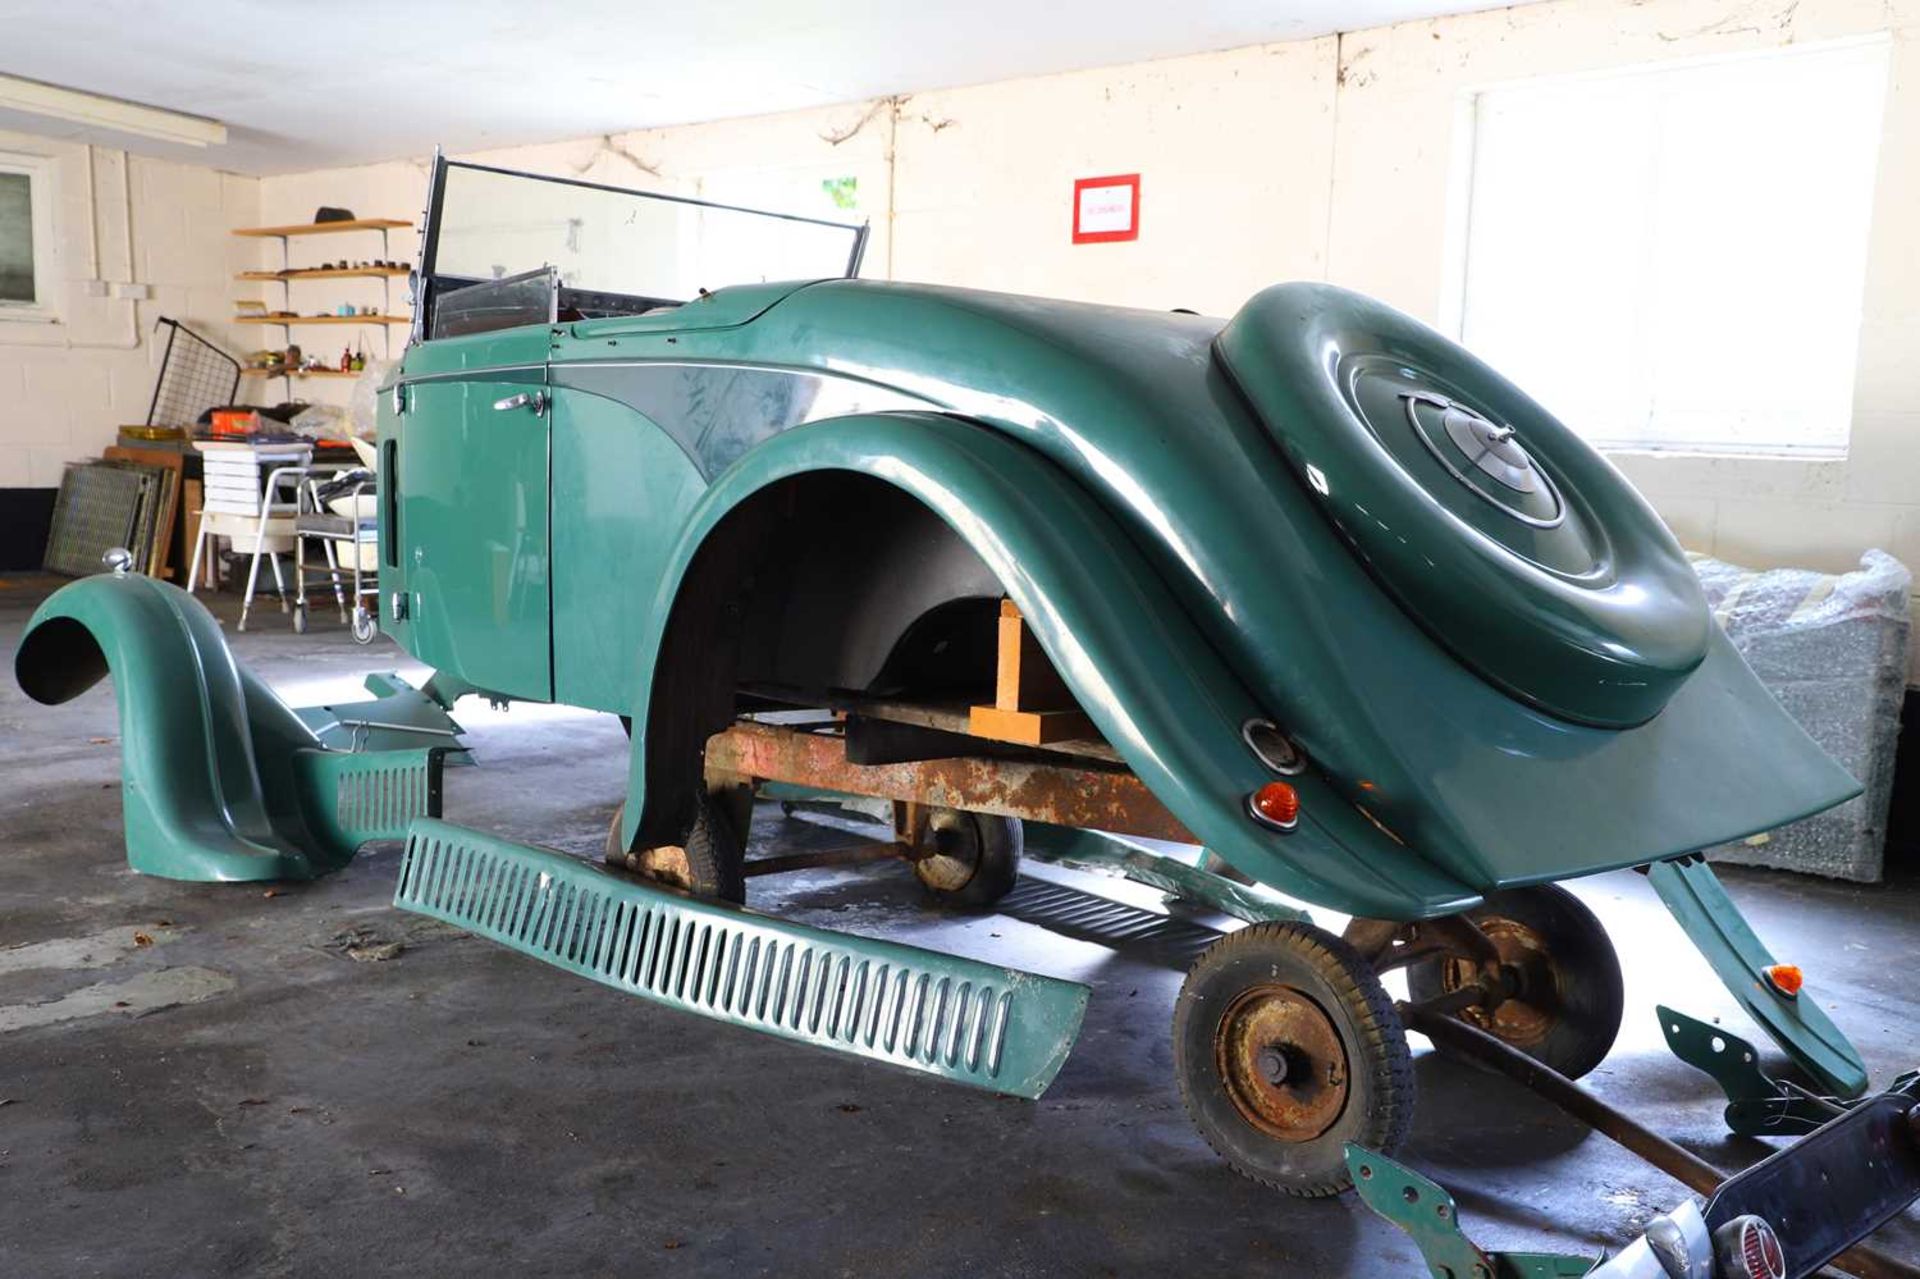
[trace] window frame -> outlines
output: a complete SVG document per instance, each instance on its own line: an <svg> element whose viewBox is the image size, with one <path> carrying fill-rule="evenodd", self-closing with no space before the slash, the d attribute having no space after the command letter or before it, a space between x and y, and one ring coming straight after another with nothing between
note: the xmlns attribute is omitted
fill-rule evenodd
<svg viewBox="0 0 1920 1279"><path fill-rule="evenodd" d="M1487 96L1505 91L1661 77L1731 64L1789 60L1848 50L1879 50L1881 61L1880 115L1875 122L1875 158L1869 178L1869 220L1862 230L1864 246L1871 247L1886 136L1886 113L1894 88L1892 32L1880 30L1811 42L1503 79L1465 86L1455 97L1452 127L1454 160L1447 170L1442 271L1437 319L1441 331L1464 344L1469 313L1475 204L1481 157L1481 124ZM1662 440L1655 432L1626 440L1577 430L1594 447L1608 453L1654 456L1697 456L1807 462L1844 460L1851 450L1855 414L1848 409L1838 443L1796 445L1728 438L1718 442ZM1853 318L1856 326L1865 322L1866 290L1874 270L1869 256L1864 270L1860 312ZM1859 382L1859 352L1857 331L1853 363L1847 375L1849 391Z"/></svg>
<svg viewBox="0 0 1920 1279"><path fill-rule="evenodd" d="M58 323L60 314L55 295L57 249L53 234L54 185L56 165L53 156L0 150L0 174L20 174L28 178L35 300L29 303L0 299L0 323Z"/></svg>

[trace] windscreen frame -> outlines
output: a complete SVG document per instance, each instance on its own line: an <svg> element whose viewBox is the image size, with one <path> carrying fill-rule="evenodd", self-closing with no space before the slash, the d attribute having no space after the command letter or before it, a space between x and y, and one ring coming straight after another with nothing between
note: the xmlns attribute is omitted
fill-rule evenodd
<svg viewBox="0 0 1920 1279"><path fill-rule="evenodd" d="M851 244L843 278L856 278L863 261L871 224L848 222L637 189L569 177L561 177L463 161L449 160L437 150L431 172L418 260L414 276L414 300L410 345L425 341L432 330L431 316L439 283L437 263L449 171L457 169L610 193L666 203L754 215L851 232ZM693 299L673 300L680 304Z"/></svg>

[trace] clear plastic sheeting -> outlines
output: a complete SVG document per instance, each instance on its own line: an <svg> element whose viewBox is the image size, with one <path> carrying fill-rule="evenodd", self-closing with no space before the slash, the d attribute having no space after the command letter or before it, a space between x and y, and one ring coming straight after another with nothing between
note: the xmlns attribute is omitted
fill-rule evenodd
<svg viewBox="0 0 1920 1279"><path fill-rule="evenodd" d="M387 383L395 367L395 361L383 359L369 359L361 375L352 386L349 399L348 412L351 435L371 442L376 437L379 388Z"/></svg>
<svg viewBox="0 0 1920 1279"><path fill-rule="evenodd" d="M1867 550L1856 571L1835 575L1795 569L1751 570L1703 556L1691 556L1716 619L1755 672L1805 730L1865 786L1864 794L1838 807L1782 828L1709 850L1711 860L1781 869L1862 882L1882 879L1885 836L1901 710L1907 680L1912 576L1906 565L1881 550Z"/></svg>

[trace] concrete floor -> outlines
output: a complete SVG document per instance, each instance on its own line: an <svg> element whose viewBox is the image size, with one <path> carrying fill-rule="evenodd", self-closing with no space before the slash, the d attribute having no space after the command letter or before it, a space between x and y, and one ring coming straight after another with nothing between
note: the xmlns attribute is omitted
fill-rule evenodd
<svg viewBox="0 0 1920 1279"><path fill-rule="evenodd" d="M1227 921L1163 910L1157 895L1120 882L1039 867L993 917L946 916L924 906L910 876L892 864L754 882L753 905L815 923L973 954L1092 983L1092 1003L1079 1047L1044 1100L1017 1102L794 1046L655 1008L388 906L397 852L378 848L330 880L276 887L181 884L131 875L121 851L117 712L106 685L58 709L30 704L6 677L0 686L0 1275L580 1274L1417 1276L1409 1243L1353 1200L1296 1203L1237 1177L1213 1156L1186 1120L1171 1073L1168 1020L1184 967ZM1422 1110L1404 1157L1453 1189L1472 1233L1490 1247L1599 1251L1683 1194L1676 1185L1503 1081L1425 1054L1417 1060ZM1733 891L1783 956L1800 962L1881 1080L1920 1062L1919 1000L1910 971L1920 927L1920 883L1871 890L1766 873L1728 871ZM1664 1054L1652 1016L1658 998L1758 1038L1635 875L1588 880L1577 889L1625 943L1630 1015L1618 1048L1589 1084L1723 1167L1749 1163L1767 1146L1722 1135L1712 1083ZM624 776L624 737L612 718L523 706L504 714L461 706L483 766L448 772L449 818L595 857ZM296 703L350 695L366 670L415 668L383 639L359 649L333 623L297 638L271 610L234 649ZM760 808L756 845L844 842L826 816ZM0 586L0 647L9 655L48 582L25 578ZM1920 1261L1920 1226L1911 1213L1880 1236L1887 1250ZM405 944L386 962L349 958L354 940Z"/></svg>

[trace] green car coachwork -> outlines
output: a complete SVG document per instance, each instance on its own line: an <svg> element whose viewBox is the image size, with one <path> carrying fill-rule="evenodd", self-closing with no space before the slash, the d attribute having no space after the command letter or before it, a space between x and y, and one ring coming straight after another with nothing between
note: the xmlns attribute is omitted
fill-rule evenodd
<svg viewBox="0 0 1920 1279"><path fill-rule="evenodd" d="M781 924L738 910L751 874L742 825L752 795L852 794L892 805L897 850L947 903L985 907L1012 885L1020 854L1109 867L1251 920L1196 963L1175 1012L1175 1063L1195 1123L1237 1169L1298 1194L1327 1194L1348 1185L1347 1146L1388 1149L1407 1131L1413 1098L1403 1023L1379 976L1405 967L1413 1002L1456 1014L1572 1076L1604 1058L1622 1016L1619 964L1597 920L1553 881L1638 865L1746 1008L1830 1091L1850 1098L1867 1086L1857 1054L1814 1002L1787 989L1697 851L1820 812L1859 791L1777 705L1713 623L1685 557L1653 512L1607 462L1520 390L1463 349L1385 306L1326 284L1281 284L1223 320L857 278L865 229L442 161L434 168L411 346L380 394L382 628L452 689L601 710L630 722L630 774L603 871L431 820L415 823L398 899L625 990L781 1034L1032 1096L1047 1083L1077 1028L1084 987ZM22 649L21 676L56 698L45 655ZM1338 936L1275 895L1353 917ZM74 614L56 595L37 626Z"/></svg>
<svg viewBox="0 0 1920 1279"><path fill-rule="evenodd" d="M1439 947L1448 929L1417 926L1502 904L1506 962L1550 932L1564 950L1593 945L1568 903L1526 886L1673 857L1788 822L1848 798L1857 788L1787 717L1713 625L1685 557L1644 502L1584 443L1481 361L1386 307L1329 286L1287 284L1258 295L1231 321L850 278L673 289L691 246L740 242L732 276L854 275L858 230L767 219L761 238L724 224L750 215L444 164L433 187L415 344L383 399L385 628L416 657L493 695L590 707L631 718L628 800L609 845L630 864L658 870L647 850L676 849L663 874L705 894L738 897L739 833L713 803L707 743L744 715L837 706L853 717L992 700L1003 600L1010 601L1098 738L1197 841L1247 879L1328 909L1405 927L1372 948ZM1190 1095L1203 1128L1243 1168L1310 1190L1344 1178L1336 1142L1318 1165L1284 1148L1304 1132L1331 1138L1369 1109L1385 1117L1353 1129L1378 1141L1401 1124L1394 1079L1352 1068L1353 1083L1310 1097L1284 1083L1295 1023L1312 1019L1329 1055L1375 1011L1302 1012L1302 982L1255 994L1197 1031L1191 1058L1247 1053L1219 1070L1225 1113ZM502 208L544 208L557 197L587 223L666 218L641 253L604 257L493 231ZM1277 944L1323 974L1346 963L1282 926ZM1249 804L1279 778L1298 813L1279 825ZM971 750L947 733L891 752L940 758ZM1471 957L1428 964L1428 985L1471 976ZM1253 967L1267 962L1268 938L1241 933ZM1249 740L1247 725L1277 726L1277 749ZM1583 1042L1560 1064L1589 1069L1596 1044Z"/></svg>

